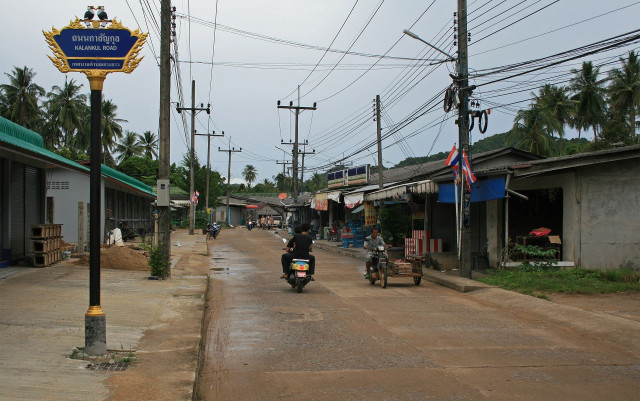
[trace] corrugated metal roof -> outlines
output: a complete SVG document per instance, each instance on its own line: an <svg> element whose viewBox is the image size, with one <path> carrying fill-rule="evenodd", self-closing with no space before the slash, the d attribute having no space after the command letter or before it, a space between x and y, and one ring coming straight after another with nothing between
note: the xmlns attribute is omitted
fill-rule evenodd
<svg viewBox="0 0 640 401"><path fill-rule="evenodd" d="M15 148L20 149L39 156L43 161L65 167L71 167L76 170L89 171L86 167L82 166L75 162L57 154L45 148L43 139L39 134L4 118L0 117L0 142Z"/></svg>
<svg viewBox="0 0 640 401"><path fill-rule="evenodd" d="M101 168L102 174L116 180L121 182L140 191L150 195L156 198L156 194L152 190L151 186L147 185L136 179L114 169L103 164L102 163Z"/></svg>

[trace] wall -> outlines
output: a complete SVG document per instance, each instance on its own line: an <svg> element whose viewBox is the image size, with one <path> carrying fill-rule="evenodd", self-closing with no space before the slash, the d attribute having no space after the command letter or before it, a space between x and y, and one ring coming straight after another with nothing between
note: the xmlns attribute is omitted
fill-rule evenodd
<svg viewBox="0 0 640 401"><path fill-rule="evenodd" d="M581 223L581 266L589 268L609 269L624 267L640 268L640 216L638 212L640 208L640 158L581 169L578 176L580 198L579 209L579 216Z"/></svg>
<svg viewBox="0 0 640 401"><path fill-rule="evenodd" d="M78 243L78 224L79 220L78 207L79 202L84 202L84 211L82 216L84 219L84 228L83 239L88 249L88 212L90 195L89 190L90 181L89 175L73 171L60 168L47 170L47 197L54 197L54 223L58 224L62 224L62 232L63 240L67 242L74 243ZM68 183L68 189L61 189L66 188L66 183Z"/></svg>

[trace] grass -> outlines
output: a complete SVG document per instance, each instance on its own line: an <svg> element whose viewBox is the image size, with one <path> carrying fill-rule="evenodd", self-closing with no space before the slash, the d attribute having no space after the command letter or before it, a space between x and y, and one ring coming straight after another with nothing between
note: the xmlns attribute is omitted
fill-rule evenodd
<svg viewBox="0 0 640 401"><path fill-rule="evenodd" d="M506 289L547 299L546 293L587 294L623 292L631 292L640 291L640 273L631 269L625 269L605 271L589 269L572 268L568 269L550 268L533 268L525 266L516 270L491 270L488 276L478 280L480 281Z"/></svg>

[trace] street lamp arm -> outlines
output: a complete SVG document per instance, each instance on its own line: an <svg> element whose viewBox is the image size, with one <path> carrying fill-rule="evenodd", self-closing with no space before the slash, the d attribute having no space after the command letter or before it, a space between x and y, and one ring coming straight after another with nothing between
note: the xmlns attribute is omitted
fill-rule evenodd
<svg viewBox="0 0 640 401"><path fill-rule="evenodd" d="M452 56L435 46L427 42L414 33L404 28L403 32L404 34L422 42L427 45L441 53L448 57L450 61L454 61L457 59Z"/></svg>

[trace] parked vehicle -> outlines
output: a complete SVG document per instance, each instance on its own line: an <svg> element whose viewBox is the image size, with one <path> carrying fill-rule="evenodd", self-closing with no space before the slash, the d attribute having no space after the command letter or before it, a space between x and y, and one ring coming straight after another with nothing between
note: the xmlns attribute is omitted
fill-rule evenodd
<svg viewBox="0 0 640 401"><path fill-rule="evenodd" d="M280 216L273 216L274 223L273 224L274 227L271 228L279 227L277 228L282 228L282 217Z"/></svg>
<svg viewBox="0 0 640 401"><path fill-rule="evenodd" d="M328 232L328 236L327 240L331 242L332 241L338 241L338 230L336 226L334 224Z"/></svg>

